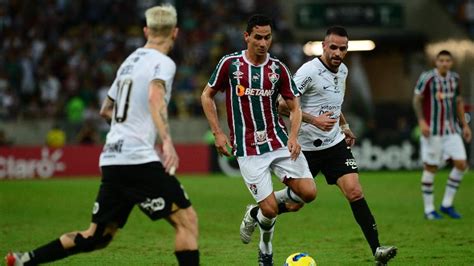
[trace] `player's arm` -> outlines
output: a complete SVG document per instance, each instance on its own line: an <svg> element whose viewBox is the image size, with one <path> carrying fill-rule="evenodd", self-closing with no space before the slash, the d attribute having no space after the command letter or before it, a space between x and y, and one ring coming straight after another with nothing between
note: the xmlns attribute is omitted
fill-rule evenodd
<svg viewBox="0 0 474 266"><path fill-rule="evenodd" d="M327 112L319 116L315 116L305 112L302 112L302 121L306 123L308 123L319 128L320 129L324 131L330 131L334 126L337 121L337 119L330 118L333 114L333 112ZM290 112L287 105L285 101L281 96L279 99L279 103L278 110L280 114L288 117L290 114Z"/></svg>
<svg viewBox="0 0 474 266"><path fill-rule="evenodd" d="M149 106L153 121L158 131L161 140L163 145L163 165L167 172L173 175L175 170L179 165L179 159L174 147L170 133L169 126L167 105L165 99L166 89L164 81L159 79L155 79L150 82L149 87L149 94L148 96Z"/></svg>
<svg viewBox="0 0 474 266"><path fill-rule="evenodd" d="M225 133L221 129L219 121L216 107L214 99L215 96L218 92L218 90L212 88L208 85L206 85L201 96L201 101L203 109L210 126L212 132L215 138L215 145L218 152L226 156L231 156L227 148L231 146Z"/></svg>
<svg viewBox="0 0 474 266"><path fill-rule="evenodd" d="M106 97L103 102L100 111L100 115L110 124L112 118L113 112L114 102L110 97Z"/></svg>
<svg viewBox="0 0 474 266"><path fill-rule="evenodd" d="M428 137L429 137L430 133L430 129L426 121L423 113L423 109L422 105L423 101L423 96L420 94L415 94L413 98L413 102L412 103L415 114L417 118L420 129L423 136Z"/></svg>
<svg viewBox="0 0 474 266"><path fill-rule="evenodd" d="M349 126L349 124L345 118L345 117L341 111L341 113L339 119L339 125L342 131L345 135L345 139L347 144L351 146L352 146L355 144L356 138L355 134L352 132Z"/></svg>
<svg viewBox="0 0 474 266"><path fill-rule="evenodd" d="M302 113L299 100L299 97L295 97L291 98L283 99L289 113L290 127L290 132L288 141L287 145L289 150L291 154L291 159L296 160L301 150L301 146L298 143L297 139L299 130L300 130L302 119Z"/></svg>
<svg viewBox="0 0 474 266"><path fill-rule="evenodd" d="M462 128L462 133L463 137L466 142L470 142L472 137L471 130L465 118L464 111L464 101L462 96L458 96L456 97L457 109L456 111L458 119L461 124Z"/></svg>

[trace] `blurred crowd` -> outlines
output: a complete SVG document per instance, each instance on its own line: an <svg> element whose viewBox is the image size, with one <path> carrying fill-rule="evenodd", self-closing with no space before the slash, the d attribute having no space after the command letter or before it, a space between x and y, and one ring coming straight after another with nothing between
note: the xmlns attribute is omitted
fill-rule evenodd
<svg viewBox="0 0 474 266"><path fill-rule="evenodd" d="M127 1L123 0L38 0L34 1L22 0L0 0L0 119L33 119L47 117L65 121L74 128L88 121L98 120L98 110L121 62L131 52L144 44L144 39L142 29L145 24L143 12L149 7L162 2L150 0ZM179 118L183 117L202 116L199 98L201 92L218 60L225 54L244 48L243 33L248 16L256 11L261 10L275 18L277 35L286 37L275 41L272 53L289 64L294 71L304 58L300 44L293 42L285 18L281 17L280 7L272 0L213 1L209 0L184 1L170 1L178 8L180 35L171 56L175 59L178 68L174 85L173 97L170 104L171 115Z"/></svg>
<svg viewBox="0 0 474 266"><path fill-rule="evenodd" d="M441 0L442 4L447 7L446 9L456 21L459 24L464 27L467 31L471 38L474 38L474 0Z"/></svg>

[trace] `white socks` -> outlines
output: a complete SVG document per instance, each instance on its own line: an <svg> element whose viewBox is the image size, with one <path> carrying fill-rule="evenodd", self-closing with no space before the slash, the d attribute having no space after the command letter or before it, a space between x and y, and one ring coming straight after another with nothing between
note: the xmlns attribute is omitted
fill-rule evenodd
<svg viewBox="0 0 474 266"><path fill-rule="evenodd" d="M462 171L456 168L453 168L449 175L446 186L444 197L442 202L442 206L445 207L451 207L453 204L454 197L456 193L464 174L464 171Z"/></svg>
<svg viewBox="0 0 474 266"><path fill-rule="evenodd" d="M261 209L259 209L257 215L257 221L259 225L260 231L260 240L259 247L262 253L267 254L272 254L272 242L274 229L274 225L276 220L276 216L275 218L268 218L263 215L261 211Z"/></svg>
<svg viewBox="0 0 474 266"><path fill-rule="evenodd" d="M434 173L432 173L426 170L424 170L422 174L421 185L421 189L423 193L424 210L425 214L427 214L435 210L434 203L434 193L433 195L434 187Z"/></svg>
<svg viewBox="0 0 474 266"><path fill-rule="evenodd" d="M304 203L304 201L288 187L286 187L278 191L275 191L274 193L277 200L277 203L291 202L296 203Z"/></svg>

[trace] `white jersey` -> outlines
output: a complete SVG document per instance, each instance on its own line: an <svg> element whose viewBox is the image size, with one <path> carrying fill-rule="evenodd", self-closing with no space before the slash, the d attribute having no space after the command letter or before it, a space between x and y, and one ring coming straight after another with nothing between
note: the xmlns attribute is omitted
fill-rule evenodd
<svg viewBox="0 0 474 266"><path fill-rule="evenodd" d="M345 92L345 84L348 70L344 63L340 65L337 74L331 70L318 57L300 66L293 79L301 93L300 99L302 111L318 117L325 112L333 112L333 118L337 119L336 125L329 131L324 131L308 123L303 123L299 135L299 143L304 151L322 150L334 146L344 139L345 137L339 126L339 119Z"/></svg>
<svg viewBox="0 0 474 266"><path fill-rule="evenodd" d="M160 161L155 149L155 143L157 136L157 130L155 126L149 109L148 98L149 83L153 80L157 79L165 81L166 91L165 100L167 104L171 96L172 84L176 70L176 66L173 60L169 57L154 49L144 48L139 48L129 55L119 68L115 79L111 87L108 92L108 97L114 100L114 107L111 128L107 135L106 142L100 157L100 166L111 165L127 165L140 164L155 161Z"/></svg>

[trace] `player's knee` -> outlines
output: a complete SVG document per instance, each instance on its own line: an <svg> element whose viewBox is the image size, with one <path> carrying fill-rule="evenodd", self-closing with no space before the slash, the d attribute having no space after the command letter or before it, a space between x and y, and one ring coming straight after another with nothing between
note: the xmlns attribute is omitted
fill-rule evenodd
<svg viewBox="0 0 474 266"><path fill-rule="evenodd" d="M311 185L305 185L301 191L302 191L301 195L299 195L300 197L305 203L309 203L315 200L317 195L317 191L316 187L313 182Z"/></svg>
<svg viewBox="0 0 474 266"><path fill-rule="evenodd" d="M468 166L466 161L459 161L454 164L455 168L457 168L459 171L464 172L467 170Z"/></svg>
<svg viewBox="0 0 474 266"><path fill-rule="evenodd" d="M103 235L102 232L98 234L97 235L97 231L94 235L88 236L84 236L80 233L78 233L74 239L75 247L78 251L83 252L89 252L95 250L104 248L111 242L113 238L111 234L107 234Z"/></svg>
<svg viewBox="0 0 474 266"><path fill-rule="evenodd" d="M347 198L349 202L353 202L360 199L364 197L362 190L360 187L355 187L346 192L346 198Z"/></svg>

